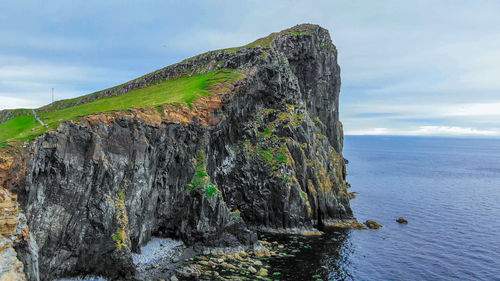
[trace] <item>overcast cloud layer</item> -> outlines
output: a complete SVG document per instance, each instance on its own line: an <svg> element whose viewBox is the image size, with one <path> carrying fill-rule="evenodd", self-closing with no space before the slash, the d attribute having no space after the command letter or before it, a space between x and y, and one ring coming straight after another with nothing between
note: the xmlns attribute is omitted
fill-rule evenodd
<svg viewBox="0 0 500 281"><path fill-rule="evenodd" d="M342 71L341 116L347 134L383 134L439 136L471 136L500 137L500 16L500 1L437 1L340 1L327 0L323 1L140 1L86 1L76 5L73 1L4 1L0 5L0 92L0 108L37 107L51 102L51 87L55 87L56 99L70 98L113 86L205 51L242 45L273 32L301 23L316 23L330 30L333 40L339 50L339 61Z"/></svg>

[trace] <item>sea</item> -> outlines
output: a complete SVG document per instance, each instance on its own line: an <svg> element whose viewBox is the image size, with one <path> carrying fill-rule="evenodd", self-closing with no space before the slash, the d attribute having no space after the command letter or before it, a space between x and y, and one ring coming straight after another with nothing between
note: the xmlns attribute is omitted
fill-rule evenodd
<svg viewBox="0 0 500 281"><path fill-rule="evenodd" d="M500 139L430 138L426 137L362 136L345 136L344 157L350 161L347 168L351 192L357 192L356 198L351 200L351 207L360 223L371 218L384 226L377 230L344 230L336 228L323 229L326 234L320 237L293 237L289 236L273 237L290 248L295 248L295 257L271 259L272 271L281 280L500 280ZM400 224L395 221L400 217L406 218L409 224Z"/></svg>

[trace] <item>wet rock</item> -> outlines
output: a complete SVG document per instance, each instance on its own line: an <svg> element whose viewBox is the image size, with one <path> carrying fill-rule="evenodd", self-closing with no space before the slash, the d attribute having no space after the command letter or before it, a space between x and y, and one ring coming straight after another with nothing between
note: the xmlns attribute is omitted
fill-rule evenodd
<svg viewBox="0 0 500 281"><path fill-rule="evenodd" d="M262 276L267 276L268 274L268 270L264 268L262 268L258 271L257 275Z"/></svg>
<svg viewBox="0 0 500 281"><path fill-rule="evenodd" d="M259 249L254 251L254 255L258 257L269 257L271 256L271 252L267 249Z"/></svg>
<svg viewBox="0 0 500 281"><path fill-rule="evenodd" d="M221 266L229 269L237 269L237 267L231 264L223 262L222 264L221 262Z"/></svg>
<svg viewBox="0 0 500 281"><path fill-rule="evenodd" d="M257 273L257 269L252 266L249 266L248 269L249 272L253 274Z"/></svg>
<svg viewBox="0 0 500 281"><path fill-rule="evenodd" d="M377 222L373 220L366 220L364 224L369 228L372 229L378 229L384 226L381 225Z"/></svg>
<svg viewBox="0 0 500 281"><path fill-rule="evenodd" d="M199 264L207 266L211 266L210 265L208 261L200 261Z"/></svg>
<svg viewBox="0 0 500 281"><path fill-rule="evenodd" d="M199 265L197 265L193 264L182 268L177 269L176 272L177 274L186 278L197 278L201 276L202 274L201 269Z"/></svg>
<svg viewBox="0 0 500 281"><path fill-rule="evenodd" d="M408 222L405 218L401 217L400 217L395 221L401 224L408 224Z"/></svg>
<svg viewBox="0 0 500 281"><path fill-rule="evenodd" d="M326 225L336 227L352 229L361 229L359 230L367 229L367 227L363 224L359 222L356 220L346 220L344 221L335 221L327 222Z"/></svg>

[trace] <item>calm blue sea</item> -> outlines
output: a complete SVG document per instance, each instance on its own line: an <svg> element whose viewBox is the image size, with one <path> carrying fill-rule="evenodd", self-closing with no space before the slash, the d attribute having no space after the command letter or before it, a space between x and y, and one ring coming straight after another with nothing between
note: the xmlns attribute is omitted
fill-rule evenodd
<svg viewBox="0 0 500 281"><path fill-rule="evenodd" d="M500 140L397 137L345 136L344 156L350 161L348 165L348 180L352 186L350 191L358 192L357 197L350 202L357 219L362 222L372 218L385 226L378 230L361 230L325 229L326 234L320 237L271 237L285 244L287 248L296 248L294 257L271 260L272 270L280 272L279 280L484 280L500 280ZM409 225L401 225L394 221L401 216L409 221Z"/></svg>
<svg viewBox="0 0 500 281"><path fill-rule="evenodd" d="M346 136L345 141L344 156L350 161L348 168L348 180L352 186L351 191L360 192L350 203L358 220L374 219L385 226L380 230L351 231L344 246L352 248L347 251L349 263L345 268L354 280L500 280L500 140L398 137ZM401 216L408 219L409 225L400 225L393 220Z"/></svg>

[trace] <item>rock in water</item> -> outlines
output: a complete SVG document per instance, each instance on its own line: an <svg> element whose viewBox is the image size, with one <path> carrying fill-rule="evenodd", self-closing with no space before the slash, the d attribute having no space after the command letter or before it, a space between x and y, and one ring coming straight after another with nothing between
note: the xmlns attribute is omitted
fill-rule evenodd
<svg viewBox="0 0 500 281"><path fill-rule="evenodd" d="M405 218L401 217L400 217L395 221L401 224L408 224L408 222Z"/></svg>
<svg viewBox="0 0 500 281"><path fill-rule="evenodd" d="M378 229L384 226L381 225L377 222L373 220L368 220L364 223L368 228L373 229Z"/></svg>
<svg viewBox="0 0 500 281"><path fill-rule="evenodd" d="M337 48L332 44L328 31L316 25L304 24L273 34L242 47L205 53L116 87L87 96L77 102L83 103L109 96L116 96L178 77L195 77L209 73L238 73L236 81L221 79L209 90L213 93L199 98L188 104L171 104L156 108L132 109L107 113L98 113L63 123L59 127L36 138L28 151L6 171L0 170L0 184L17 191L38 249L38 267L29 264L34 260L29 252L21 250L18 255L28 268L39 268L41 281L82 274L98 275L114 279L127 279L136 273L131 253L136 252L154 236L163 237L178 237L188 245L199 243L215 246L249 245L255 243L257 235L247 226L261 226L271 228L307 228L333 220L353 219L347 191L345 160L342 155L343 131L339 116L340 69L337 63Z"/></svg>

